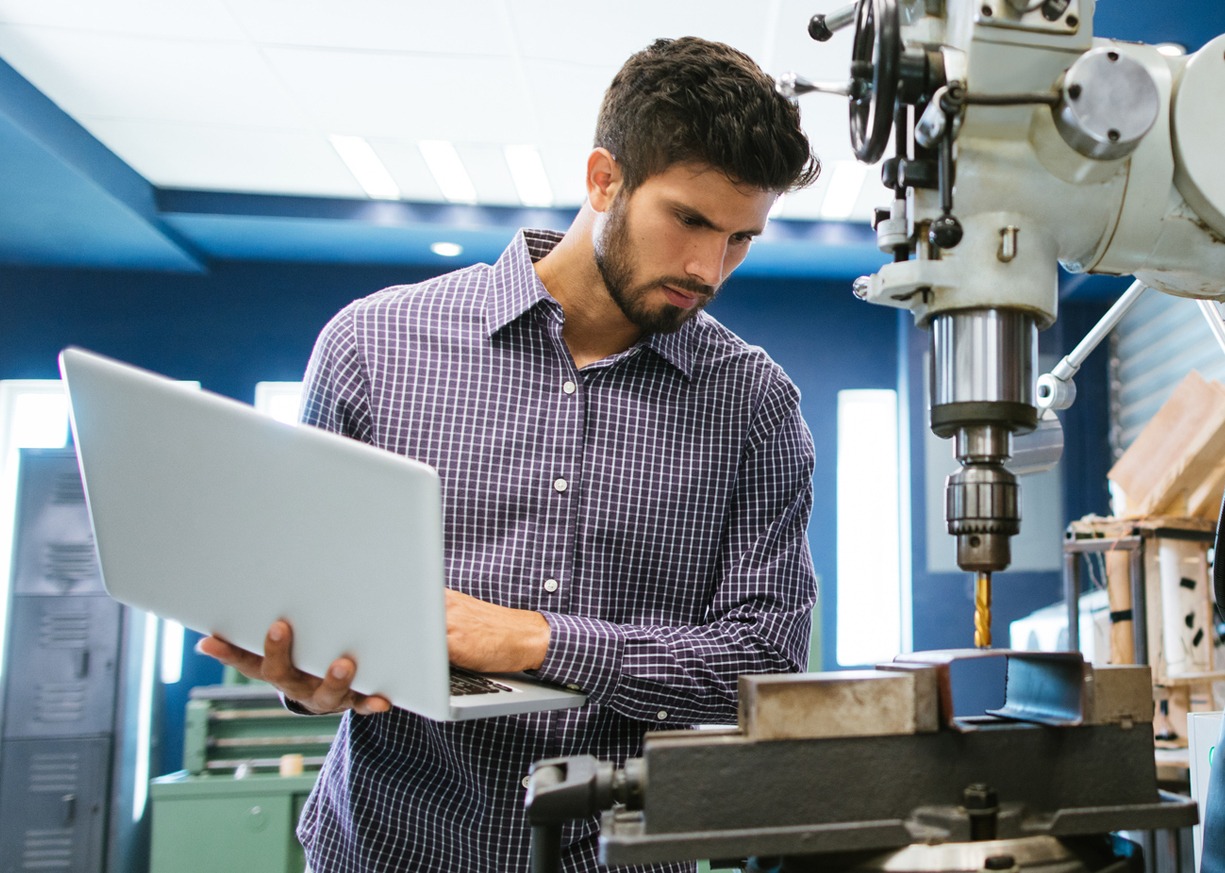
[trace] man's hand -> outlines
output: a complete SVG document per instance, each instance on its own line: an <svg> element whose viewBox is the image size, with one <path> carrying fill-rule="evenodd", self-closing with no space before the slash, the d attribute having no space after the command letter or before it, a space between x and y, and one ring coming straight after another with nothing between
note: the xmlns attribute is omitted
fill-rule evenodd
<svg viewBox="0 0 1225 873"><path fill-rule="evenodd" d="M273 623L266 636L263 657L237 647L215 636L206 637L197 644L197 650L235 668L246 677L267 682L308 711L317 714L335 713L350 709L362 715L388 711L391 703L383 696L358 694L349 687L357 668L351 658L342 657L332 662L324 679L297 670L292 661L292 628L283 620Z"/></svg>
<svg viewBox="0 0 1225 873"><path fill-rule="evenodd" d="M550 638L550 629L544 617L538 612L508 608L488 603L448 588L446 593L447 635L450 662L457 666L479 672L506 673L538 668L543 664Z"/></svg>

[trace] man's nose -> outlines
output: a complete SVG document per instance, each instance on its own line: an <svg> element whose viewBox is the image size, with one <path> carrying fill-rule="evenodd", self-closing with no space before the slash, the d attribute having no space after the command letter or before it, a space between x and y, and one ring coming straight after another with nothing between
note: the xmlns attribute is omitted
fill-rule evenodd
<svg viewBox="0 0 1225 873"><path fill-rule="evenodd" d="M727 240L720 238L705 240L692 251L687 267L687 271L691 277L711 287L717 287L722 283L727 250Z"/></svg>

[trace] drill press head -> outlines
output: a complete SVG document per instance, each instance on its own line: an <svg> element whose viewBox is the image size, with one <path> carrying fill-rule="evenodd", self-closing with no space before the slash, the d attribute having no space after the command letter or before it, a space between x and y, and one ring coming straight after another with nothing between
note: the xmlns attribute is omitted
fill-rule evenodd
<svg viewBox="0 0 1225 873"><path fill-rule="evenodd" d="M1034 405L1034 363L1036 359L1037 329L1033 316L1016 309L983 308L950 311L933 317L931 328L931 422L936 435L953 438L955 455L963 466L946 480L946 519L949 533L956 538L958 565L967 572L999 572L1010 564L1010 539L1020 528L1020 497L1016 478L1004 465L1011 455L1012 435L1033 430L1039 413Z"/></svg>

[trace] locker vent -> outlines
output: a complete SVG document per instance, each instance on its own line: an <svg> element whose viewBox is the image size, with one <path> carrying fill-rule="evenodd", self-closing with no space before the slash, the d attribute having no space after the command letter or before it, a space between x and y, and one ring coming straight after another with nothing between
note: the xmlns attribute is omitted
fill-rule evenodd
<svg viewBox="0 0 1225 873"><path fill-rule="evenodd" d="M77 779L80 765L78 753L42 753L31 756L29 790L34 793L74 793L77 789Z"/></svg>
<svg viewBox="0 0 1225 873"><path fill-rule="evenodd" d="M34 705L34 720L40 722L63 722L79 720L85 715L84 708L87 697L87 683L83 681L77 682L46 682L39 685Z"/></svg>
<svg viewBox="0 0 1225 873"><path fill-rule="evenodd" d="M45 561L45 578L50 582L57 585L66 593L83 582L95 578L97 574L97 565L93 540L89 542L50 542L46 544Z"/></svg>
<svg viewBox="0 0 1225 873"><path fill-rule="evenodd" d="M51 497L52 505L64 505L84 502L84 490L78 473L75 469L71 472L58 475L55 480Z"/></svg>
<svg viewBox="0 0 1225 873"><path fill-rule="evenodd" d="M65 869L72 867L72 831L68 829L29 829L25 833L21 870L31 870Z"/></svg>
<svg viewBox="0 0 1225 873"><path fill-rule="evenodd" d="M61 613L44 613L41 618L39 647L50 648L83 648L89 643L89 612L63 612Z"/></svg>

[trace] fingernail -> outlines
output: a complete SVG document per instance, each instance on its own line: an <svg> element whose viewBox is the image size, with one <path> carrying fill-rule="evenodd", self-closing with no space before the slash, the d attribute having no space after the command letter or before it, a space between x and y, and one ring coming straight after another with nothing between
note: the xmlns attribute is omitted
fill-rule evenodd
<svg viewBox="0 0 1225 873"><path fill-rule="evenodd" d="M201 637L195 644L194 649L196 653L201 654L206 654L202 648L205 637Z"/></svg>
<svg viewBox="0 0 1225 873"><path fill-rule="evenodd" d="M343 665L337 664L332 667L330 671L332 676L337 679L343 679L347 677L348 673L348 669Z"/></svg>
<svg viewBox="0 0 1225 873"><path fill-rule="evenodd" d="M278 622L271 627L269 631L269 637L272 641L277 642L281 641L284 635L282 625Z"/></svg>

